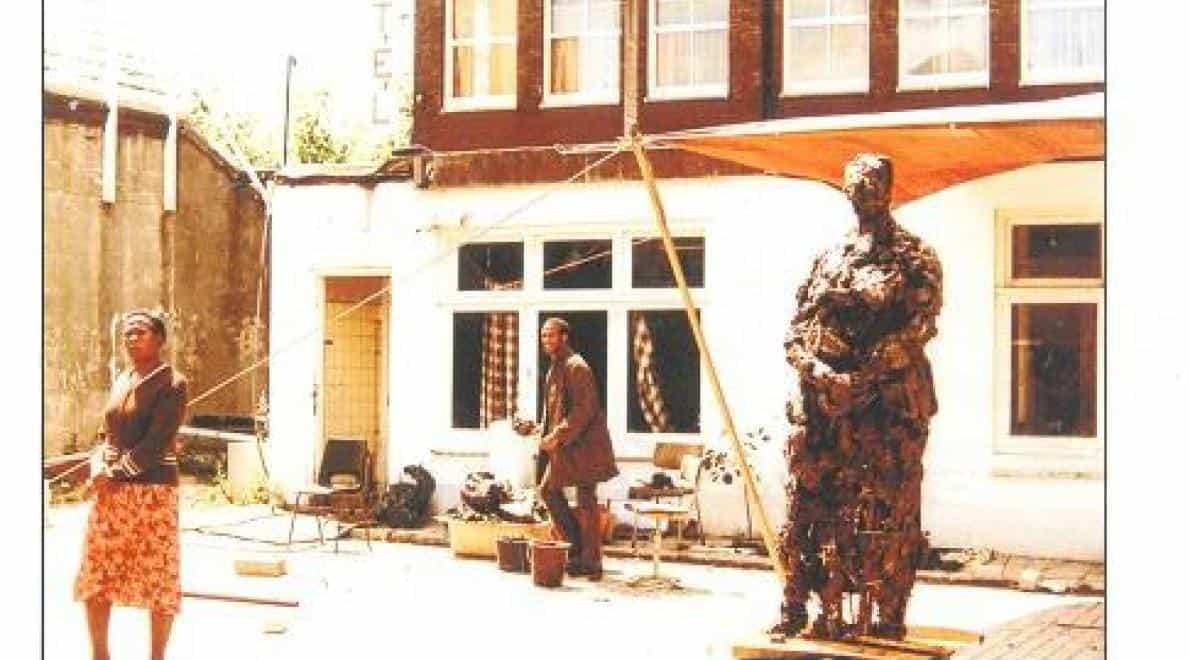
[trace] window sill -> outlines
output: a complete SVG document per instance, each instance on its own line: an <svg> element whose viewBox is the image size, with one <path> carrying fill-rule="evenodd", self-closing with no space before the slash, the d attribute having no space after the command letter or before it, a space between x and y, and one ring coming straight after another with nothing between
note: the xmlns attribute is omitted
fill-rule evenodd
<svg viewBox="0 0 1190 660"><path fill-rule="evenodd" d="M1085 72L1075 71L1057 71L1050 73L1040 73L1030 74L1022 72L1020 83L1021 87L1031 87L1053 85L1104 83L1104 75L1102 71Z"/></svg>
<svg viewBox="0 0 1190 660"><path fill-rule="evenodd" d="M862 83L835 83L809 84L789 87L783 90L780 96L784 99L791 98L803 98L817 96L866 95L871 91L865 79Z"/></svg>
<svg viewBox="0 0 1190 660"><path fill-rule="evenodd" d="M907 77L903 76L899 79L896 93L922 91L939 91L978 88L988 88L990 84L990 77L986 72L975 75L959 75L945 74L933 76Z"/></svg>
<svg viewBox="0 0 1190 660"><path fill-rule="evenodd" d="M548 95L544 97L539 106L542 109L552 109L582 107L610 107L619 105L620 101L618 97L596 97L580 96Z"/></svg>
<svg viewBox="0 0 1190 660"><path fill-rule="evenodd" d="M1015 450L1005 449L997 450L992 459L991 470L991 478L1045 480L1086 481L1102 481L1104 477L1104 460L1101 452L1097 449L1077 450L1045 449L1038 448L1029 450Z"/></svg>
<svg viewBox="0 0 1190 660"><path fill-rule="evenodd" d="M516 97L488 97L482 98L452 99L448 98L444 99L442 113L471 112L516 110Z"/></svg>
<svg viewBox="0 0 1190 660"><path fill-rule="evenodd" d="M728 90L723 87L708 88L668 89L655 89L649 92L644 100L645 103L653 103L675 101L692 101L697 100L726 101L729 97Z"/></svg>

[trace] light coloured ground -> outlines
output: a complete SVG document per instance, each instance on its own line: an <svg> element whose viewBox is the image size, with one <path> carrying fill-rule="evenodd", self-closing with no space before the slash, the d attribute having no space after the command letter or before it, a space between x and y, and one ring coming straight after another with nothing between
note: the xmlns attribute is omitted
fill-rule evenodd
<svg viewBox="0 0 1190 660"><path fill-rule="evenodd" d="M337 555L331 545L299 544L293 550L191 532L183 532L183 588L191 591L222 592L300 601L298 608L286 608L185 599L168 655L172 660L258 658L490 658L730 658L730 643L771 624L777 615L778 589L774 576L766 572L670 564L663 565L663 573L678 578L688 590L674 594L643 596L628 592L623 582L651 570L648 562L608 559L605 583L568 579L563 589L534 588L528 576L500 572L493 561L456 559L444 548L376 543L370 553L362 541L342 541ZM47 660L88 658L88 647L81 605L72 601L70 589L79 558L88 504L52 508L44 538L46 546L45 607ZM918 585L909 610L910 623L981 630L1056 605L1097 599L969 587ZM228 507L183 511L183 528L267 516L244 526L219 528L279 539L288 531L288 517L267 518L268 508ZM147 657L147 618L143 611L117 608L112 617L113 658ZM239 557L286 557L290 574L282 578L235 577L231 563ZM297 538L311 538L315 527L310 519L299 519ZM283 634L265 633L271 623L285 626Z"/></svg>

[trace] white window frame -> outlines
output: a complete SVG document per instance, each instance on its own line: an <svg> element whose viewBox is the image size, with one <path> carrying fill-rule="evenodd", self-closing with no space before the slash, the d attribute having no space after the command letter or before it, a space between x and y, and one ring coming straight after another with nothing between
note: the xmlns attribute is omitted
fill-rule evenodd
<svg viewBox="0 0 1190 660"><path fill-rule="evenodd" d="M1028 61L1030 38L1030 6L1037 0L1022 0L1020 11L1021 32L1020 45L1020 85L1039 85L1073 83L1103 82L1105 74L1105 63L1101 62L1099 67L1076 68L1072 67L1047 69L1038 71L1029 71ZM1105 7L1105 0L1049 0L1059 8Z"/></svg>
<svg viewBox="0 0 1190 660"><path fill-rule="evenodd" d="M439 292L435 303L443 315L443 327L449 327L455 313L502 311L519 313L520 383L518 399L526 405L519 410L521 415L535 417L540 411L536 384L543 375L537 372L538 336L538 315L543 311L599 311L607 313L607 396L604 409L619 459L649 458L656 442L701 442L708 431L706 411L714 410L705 376L699 382L700 428L699 432L675 433L628 432L628 317L630 311L673 311L685 309L675 288L633 288L631 280L632 241L659 236L652 230L588 226L556 227L536 226L528 229L492 231L481 242L524 242L524 280L522 289L495 291L457 291L458 245L435 285ZM607 240L612 240L612 288L545 290L542 272L544 243L558 241ZM454 428L449 403L440 413L440 427L453 439L452 446L476 447L489 433L487 429ZM704 223L676 222L674 238L707 237ZM691 288L691 295L705 323L710 303L704 287ZM442 401L453 400L452 384L448 378ZM453 335L448 346L453 354Z"/></svg>
<svg viewBox="0 0 1190 660"><path fill-rule="evenodd" d="M792 18L791 0L784 0L784 23L782 35L782 96L795 96L858 93L867 93L870 88L870 62L866 68L867 73L862 78L837 78L812 81L791 81L788 73L793 51L789 39L790 29L798 27L827 27L827 46L828 56L833 58L830 27L837 25L863 25L866 32L864 59L870 58L871 48L870 28L871 2L867 0L862 18L857 15L838 17L832 15L833 3L827 2L827 15L816 17Z"/></svg>
<svg viewBox="0 0 1190 660"><path fill-rule="evenodd" d="M581 90L575 93L551 93L552 85L552 53L551 42L554 37L578 37L580 41L580 59L583 55L581 51L583 40L592 37L616 37L617 44L621 44L622 5L617 3L620 19L615 30L590 30L590 0L585 0L587 24L585 30L576 33L554 34L552 23L552 8L553 0L545 0L543 7L543 92L542 107L561 107L595 105L614 105L620 102L622 67L622 58L617 50L616 67L616 83L610 90L588 91Z"/></svg>
<svg viewBox="0 0 1190 660"><path fill-rule="evenodd" d="M443 112L516 109L515 82L513 93L498 95L484 93L466 97L453 97L454 48L458 46L473 46L477 61L484 63L490 56L490 47L494 45L512 45L514 53L513 65L515 79L517 35L514 16L514 31L511 37L493 38L490 33L489 1L476 2L475 30L473 38L456 40L453 36L453 17L455 0L444 0ZM479 65L477 69L475 89L489 89L488 66Z"/></svg>
<svg viewBox="0 0 1190 660"><path fill-rule="evenodd" d="M1047 210L999 210L996 215L995 355L993 472L1005 476L1068 476L1101 478L1105 431L1105 368L1104 297L1103 278L1044 278L1012 279L1011 272L1012 228L1023 225L1098 224L1101 238L1101 261L1104 257L1103 229L1104 225L1102 214L1088 209ZM1012 339L1011 314L1013 305L1020 303L1092 303L1096 305L1096 437L1033 436L1011 435Z"/></svg>
<svg viewBox="0 0 1190 660"><path fill-rule="evenodd" d="M698 23L688 23L676 26L657 26L657 0L649 0L648 22L647 67L647 91L645 102L658 101L704 99L728 99L731 74L730 49L731 34L730 25L731 0L722 0L727 4L728 17L722 21ZM722 83L661 86L657 83L658 38L659 34L705 32L713 30L723 30L725 35L724 44L724 60L727 77ZM692 70L695 65L695 57L690 58Z"/></svg>
<svg viewBox="0 0 1190 660"><path fill-rule="evenodd" d="M980 72L969 72L913 75L906 72L905 49L901 44L906 33L905 26L908 16L905 7L905 0L899 0L898 23L898 84L897 91L910 91L986 87L990 86L990 72L992 55L990 36L991 29L990 0L985 0L984 8L952 10L948 2L947 8L941 11L924 12L913 14L911 18L949 18L957 16L974 16L983 15L985 19L985 50L987 57L985 69ZM946 23L949 37L949 22Z"/></svg>

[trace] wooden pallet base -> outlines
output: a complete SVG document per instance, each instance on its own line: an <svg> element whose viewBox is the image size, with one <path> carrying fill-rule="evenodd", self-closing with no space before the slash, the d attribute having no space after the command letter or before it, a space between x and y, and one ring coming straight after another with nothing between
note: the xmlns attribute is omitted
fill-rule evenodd
<svg viewBox="0 0 1190 660"><path fill-rule="evenodd" d="M861 660L877 659L920 660L930 658L949 658L959 646L982 642L982 635L967 631L935 627L910 627L906 639L901 641L864 637L847 641L818 640L799 637L776 639L767 634L757 634L734 644L732 648L734 659L771 659L776 660L818 658L833 658Z"/></svg>

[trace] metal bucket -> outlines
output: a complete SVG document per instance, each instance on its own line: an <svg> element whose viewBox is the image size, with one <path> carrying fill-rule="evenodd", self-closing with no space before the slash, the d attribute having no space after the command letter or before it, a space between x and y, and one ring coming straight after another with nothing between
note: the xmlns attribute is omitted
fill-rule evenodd
<svg viewBox="0 0 1190 660"><path fill-rule="evenodd" d="M496 542L497 563L500 569L504 571L522 573L528 573L530 569L528 556L529 540L521 537L500 536Z"/></svg>
<svg viewBox="0 0 1190 660"><path fill-rule="evenodd" d="M544 587L560 587L563 581L570 543L555 541L534 541L529 547L529 555L533 584Z"/></svg>

